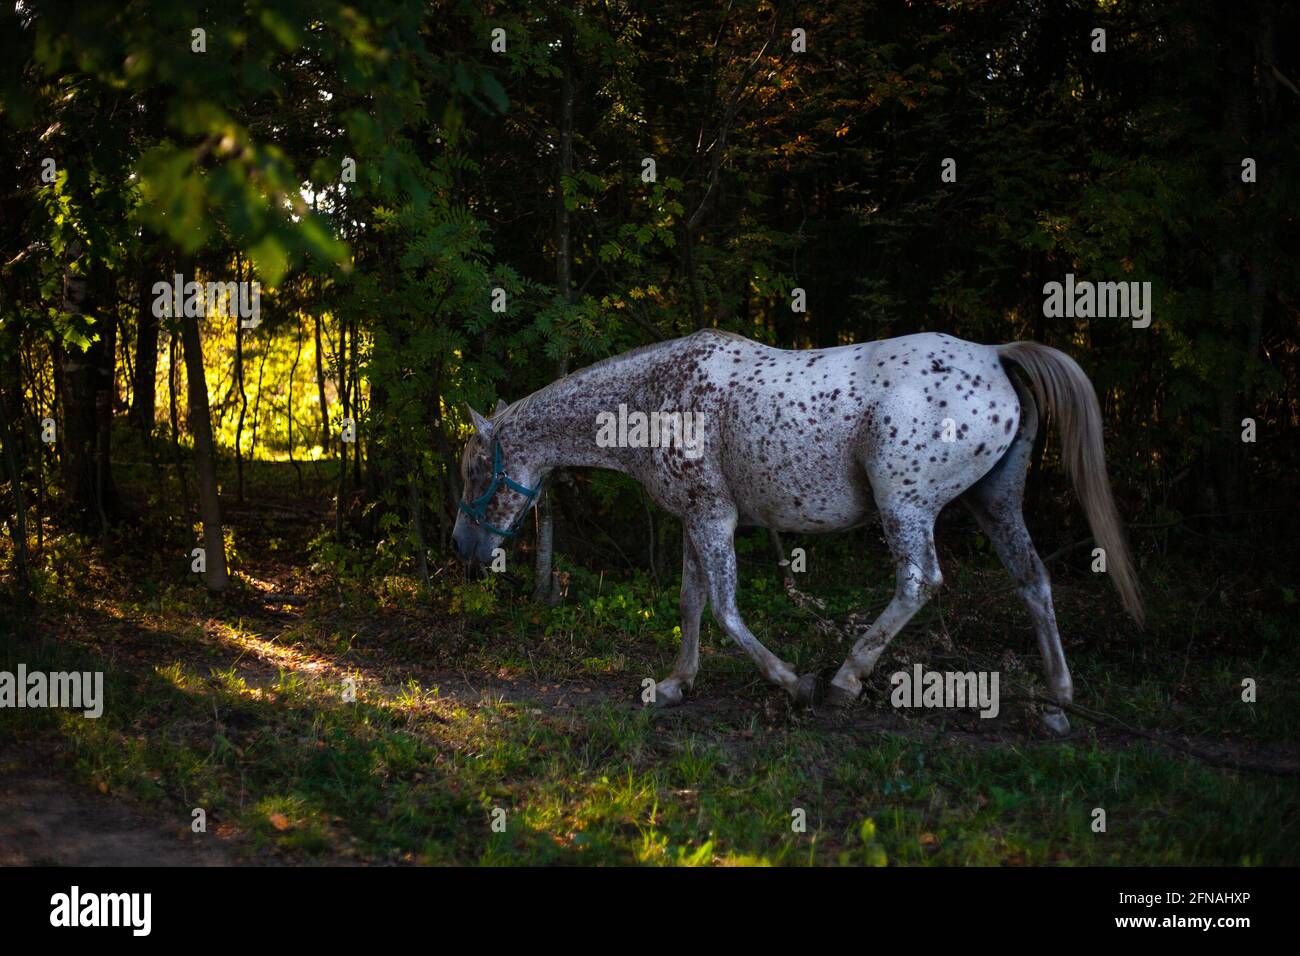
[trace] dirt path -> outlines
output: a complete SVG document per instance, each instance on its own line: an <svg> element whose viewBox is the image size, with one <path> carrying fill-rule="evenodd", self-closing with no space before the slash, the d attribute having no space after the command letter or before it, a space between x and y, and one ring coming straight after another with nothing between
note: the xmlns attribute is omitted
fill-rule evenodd
<svg viewBox="0 0 1300 956"><path fill-rule="evenodd" d="M31 767L49 767L48 757L32 751L0 750L0 866L227 866L238 862L231 843L217 834L191 834L186 826L164 827L140 814L122 800L84 790L45 768L35 773Z"/></svg>

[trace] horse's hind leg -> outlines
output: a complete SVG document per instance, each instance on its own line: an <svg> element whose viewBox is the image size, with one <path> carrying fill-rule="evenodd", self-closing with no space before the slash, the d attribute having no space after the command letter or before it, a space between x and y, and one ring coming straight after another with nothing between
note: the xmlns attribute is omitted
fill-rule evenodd
<svg viewBox="0 0 1300 956"><path fill-rule="evenodd" d="M782 687L799 703L812 703L815 687L815 675L798 676L791 666L769 651L748 629L741 618L736 600L737 568L734 546L735 510L725 514L691 520L686 529L686 535L695 552L707 583L709 601L716 622L751 658L768 680Z"/></svg>
<svg viewBox="0 0 1300 956"><path fill-rule="evenodd" d="M1021 390L1025 419L1016 440L997 466L961 496L996 549L1032 619L1042 658L1051 696L1060 703L1067 704L1072 700L1072 681L1062 647L1055 617L1049 577L1034 548L1023 519L1022 504L1025 476L1031 451L1036 417ZM1068 719L1059 707L1046 707L1043 713L1043 722L1053 733L1064 734L1069 732Z"/></svg>
<svg viewBox="0 0 1300 956"><path fill-rule="evenodd" d="M1033 546L1023 519L1019 497L998 497L996 484L990 487L975 486L963 499L996 549L1032 619L1051 696L1060 703L1067 704L1072 700L1072 682L1056 623L1049 577ZM1053 733L1064 734L1069 732L1068 718L1060 708L1048 706L1043 711L1043 722Z"/></svg>
<svg viewBox="0 0 1300 956"><path fill-rule="evenodd" d="M685 693L691 689L698 670L699 629L702 614L707 598L708 582L701 568L690 539L683 541L683 568L679 607L681 619L682 644L671 674L656 685L654 704L658 706L672 706L681 702Z"/></svg>
<svg viewBox="0 0 1300 956"><path fill-rule="evenodd" d="M855 646L832 680L828 692L828 703L845 705L855 701L862 689L861 677L870 675L887 645L943 583L935 549L933 533L936 514L928 509L905 505L881 507L882 524L896 562L896 590L891 602Z"/></svg>

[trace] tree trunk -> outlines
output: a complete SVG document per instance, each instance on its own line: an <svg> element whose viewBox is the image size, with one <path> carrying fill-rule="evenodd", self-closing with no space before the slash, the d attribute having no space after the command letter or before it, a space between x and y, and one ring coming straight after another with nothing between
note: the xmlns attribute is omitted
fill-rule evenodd
<svg viewBox="0 0 1300 956"><path fill-rule="evenodd" d="M573 160L573 120L575 93L573 70L573 54L574 32L571 24L565 21L561 46L563 65L560 102L559 139L555 190L556 216L555 238L556 252L556 283L558 292L566 304L572 304L572 284L571 218L565 197L564 179L571 175ZM553 514L547 489L543 489L537 504L537 536L534 569L534 599L555 605L558 598L553 577ZM567 375L568 361L567 355L557 362L557 376Z"/></svg>
<svg viewBox="0 0 1300 956"><path fill-rule="evenodd" d="M348 471L348 442L344 439L345 424L340 426L339 443L339 463L335 527L336 538L341 539L343 530ZM350 416L350 405L346 359L347 351L347 321L342 319L339 323L339 348L336 354L338 373L338 389L341 402L342 416L345 421Z"/></svg>
<svg viewBox="0 0 1300 956"><path fill-rule="evenodd" d="M118 513L118 500L111 469L111 428L114 393L116 326L107 316L100 315L91 330L95 338L84 352L77 349L60 350L64 428L57 438L62 452L64 485L69 507L78 523L84 527L98 526L104 532ZM88 296L100 297L103 276L98 264L90 264L91 274L85 279L75 278L70 270L65 274L63 310L73 314L85 314L84 302Z"/></svg>
<svg viewBox="0 0 1300 956"><path fill-rule="evenodd" d="M296 339L296 351L289 375L287 409L288 449L289 459L296 472L298 493L301 498L304 494L304 490L301 466L295 457L294 440L294 383L297 368L300 362L303 344L303 336L301 316L295 309Z"/></svg>
<svg viewBox="0 0 1300 956"><path fill-rule="evenodd" d="M315 355L316 377L318 392L321 436L320 440L321 448L327 451L330 443L328 407L327 403L323 359L321 325L321 316L318 312L314 317Z"/></svg>
<svg viewBox="0 0 1300 956"><path fill-rule="evenodd" d="M260 407L263 389L265 363L270 349L270 340L264 342L260 359L257 384L257 396L255 400L249 458L250 463L255 460L258 433L260 421Z"/></svg>
<svg viewBox="0 0 1300 956"><path fill-rule="evenodd" d="M416 552L417 564L423 587L426 593L431 585L427 556L427 544L423 526L422 513L423 504L420 489L419 473L415 455L407 455L412 460L408 473L408 500L413 541Z"/></svg>
<svg viewBox="0 0 1300 956"><path fill-rule="evenodd" d="M349 371L351 382L349 392L351 397L352 417L359 420L361 411L361 388L360 384L358 342L360 333L358 320L353 319L350 350ZM355 431L355 441L353 451L353 487L360 490L363 486L362 482L361 461L364 439L359 426Z"/></svg>
<svg viewBox="0 0 1300 956"><path fill-rule="evenodd" d="M243 352L243 332L242 321L237 318L235 324L235 384L238 388L240 399L240 408L236 424L235 447L236 471L236 500L241 506L244 501L244 488L242 436L248 404L245 386Z"/></svg>
<svg viewBox="0 0 1300 956"><path fill-rule="evenodd" d="M200 511L206 554L205 586L213 593L225 592L228 581L215 461L211 420L200 336L196 317L186 315L180 319L188 386L189 410L189 426L194 443L196 476L198 485Z"/></svg>
<svg viewBox="0 0 1300 956"><path fill-rule="evenodd" d="M187 479L179 444L179 431L177 397L178 381L178 362L180 354L177 335L174 330L169 332L169 379L168 383L169 415L173 463L180 487L183 512L182 517L184 525L189 528L191 521L191 506Z"/></svg>
<svg viewBox="0 0 1300 956"><path fill-rule="evenodd" d="M151 434L155 423L156 407L156 380L160 321L153 313L152 276L154 271L152 260L145 259L138 280L138 316L135 358L135 382L128 422L146 438Z"/></svg>

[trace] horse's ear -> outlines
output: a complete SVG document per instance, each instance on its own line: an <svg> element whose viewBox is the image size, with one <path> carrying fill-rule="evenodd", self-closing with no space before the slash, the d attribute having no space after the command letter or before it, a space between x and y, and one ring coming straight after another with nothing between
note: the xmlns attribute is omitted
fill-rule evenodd
<svg viewBox="0 0 1300 956"><path fill-rule="evenodd" d="M491 437L492 427L491 421L485 418L467 404L466 407L469 412L473 424L478 435L485 440Z"/></svg>
<svg viewBox="0 0 1300 956"><path fill-rule="evenodd" d="M494 417L500 414L510 405L503 399L499 399L493 414Z"/></svg>

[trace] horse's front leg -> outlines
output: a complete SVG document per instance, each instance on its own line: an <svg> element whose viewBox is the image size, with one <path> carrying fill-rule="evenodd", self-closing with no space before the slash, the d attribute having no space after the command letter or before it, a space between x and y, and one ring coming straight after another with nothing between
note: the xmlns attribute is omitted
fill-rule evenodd
<svg viewBox="0 0 1300 956"><path fill-rule="evenodd" d="M679 608L681 619L682 644L671 674L656 685L654 703L658 706L665 707L679 704L692 687L698 668L699 631L702 613L707 599L707 581L700 566L689 538L683 540L683 566Z"/></svg>
<svg viewBox="0 0 1300 956"><path fill-rule="evenodd" d="M817 678L812 674L799 677L791 666L769 651L747 628L740 615L736 599L737 567L734 545L736 515L734 509L725 515L689 521L685 535L693 547L707 584L708 596L716 623L748 654L768 680L784 688L797 703L812 703Z"/></svg>
<svg viewBox="0 0 1300 956"><path fill-rule="evenodd" d="M826 701L835 706L848 706L856 700L862 689L861 678L872 673L888 644L941 585L943 580L936 553L933 532L937 510L887 505L881 507L882 523L896 562L896 587L893 599L854 647L832 680L827 690Z"/></svg>

